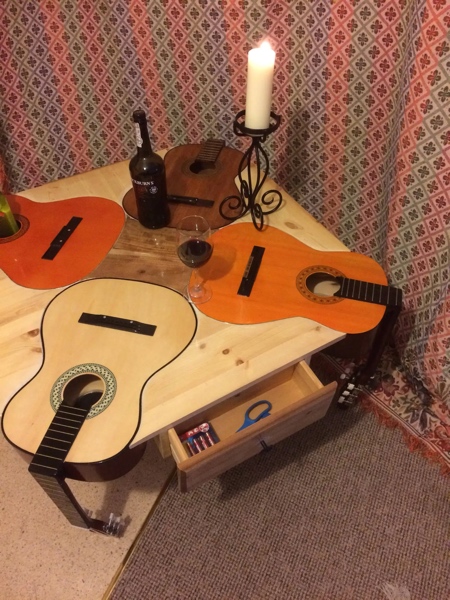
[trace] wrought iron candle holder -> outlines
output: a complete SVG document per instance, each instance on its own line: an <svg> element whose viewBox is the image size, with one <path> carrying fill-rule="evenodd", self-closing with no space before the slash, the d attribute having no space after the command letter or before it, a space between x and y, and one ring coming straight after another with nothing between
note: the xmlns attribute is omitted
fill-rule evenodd
<svg viewBox="0 0 450 600"><path fill-rule="evenodd" d="M280 206L282 202L282 194L277 190L268 190L258 199L260 191L266 179L269 168L269 158L262 145L270 134L274 132L280 125L281 117L273 112L270 113L270 123L267 129L252 129L245 127L245 109L238 112L233 123L234 134L251 138L251 144L244 154L239 166L239 195L232 195L227 197L220 203L219 210L222 218L232 221L250 212L255 229L262 230L264 223L264 216L275 212ZM256 181L252 175L251 164L256 165ZM247 181L242 176L245 170L247 174Z"/></svg>

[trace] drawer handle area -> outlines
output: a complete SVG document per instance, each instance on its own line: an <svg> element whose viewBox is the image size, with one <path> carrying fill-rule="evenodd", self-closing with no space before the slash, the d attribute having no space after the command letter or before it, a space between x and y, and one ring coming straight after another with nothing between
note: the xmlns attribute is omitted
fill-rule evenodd
<svg viewBox="0 0 450 600"><path fill-rule="evenodd" d="M273 447L274 446L268 445L263 439L260 443L262 447L263 451L270 451Z"/></svg>

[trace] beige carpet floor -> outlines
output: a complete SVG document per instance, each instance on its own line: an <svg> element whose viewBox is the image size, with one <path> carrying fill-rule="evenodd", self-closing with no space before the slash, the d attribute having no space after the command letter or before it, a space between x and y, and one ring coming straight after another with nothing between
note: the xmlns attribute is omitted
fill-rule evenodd
<svg viewBox="0 0 450 600"><path fill-rule="evenodd" d="M0 498L1 523L0 532L0 598L11 600L101 600L125 558L149 512L173 470L173 461L163 461L153 442L149 443L142 460L132 471L120 479L105 483L86 483L67 480L76 498L84 508L93 510L96 515L106 519L111 511L124 519L125 529L122 537L114 538L71 526L30 475L25 462L0 434L0 461L1 475Z"/></svg>
<svg viewBox="0 0 450 600"><path fill-rule="evenodd" d="M347 412L333 405L325 418L186 495L179 494L174 480L155 508L109 600L385 600L389 598L417 600L448 600L450 596L450 480L439 473L439 469L417 453L410 453L397 430L386 428L372 415L358 406ZM387 590L403 593L395 596L386 595Z"/></svg>

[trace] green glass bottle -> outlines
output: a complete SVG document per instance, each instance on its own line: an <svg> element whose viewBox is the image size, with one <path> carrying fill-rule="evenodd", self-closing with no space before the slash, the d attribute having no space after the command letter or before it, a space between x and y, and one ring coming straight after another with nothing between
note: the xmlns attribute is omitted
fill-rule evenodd
<svg viewBox="0 0 450 600"><path fill-rule="evenodd" d="M155 229L167 226L170 220L170 211L167 198L166 181L164 160L152 150L148 132L146 116L144 110L135 110L132 115L135 126L137 153L130 161L129 168L137 205L138 220L144 227Z"/></svg>
<svg viewBox="0 0 450 600"><path fill-rule="evenodd" d="M8 202L5 196L0 192L0 237L7 237L13 235L17 232L19 228L16 220L11 210Z"/></svg>

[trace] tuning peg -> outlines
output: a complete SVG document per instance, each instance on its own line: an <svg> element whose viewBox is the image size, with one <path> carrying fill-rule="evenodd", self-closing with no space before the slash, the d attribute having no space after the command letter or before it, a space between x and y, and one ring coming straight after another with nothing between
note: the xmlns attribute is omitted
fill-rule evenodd
<svg viewBox="0 0 450 600"><path fill-rule="evenodd" d="M108 535L119 537L122 530L122 521L120 516L115 516L114 513L110 513L108 522L104 524L104 532Z"/></svg>
<svg viewBox="0 0 450 600"><path fill-rule="evenodd" d="M354 401L359 394L360 390L353 382L350 381L346 384L345 388L341 391L337 401L338 406L342 408L347 408L353 405Z"/></svg>

